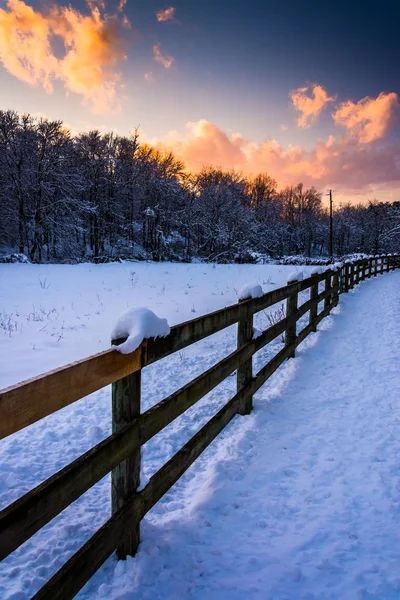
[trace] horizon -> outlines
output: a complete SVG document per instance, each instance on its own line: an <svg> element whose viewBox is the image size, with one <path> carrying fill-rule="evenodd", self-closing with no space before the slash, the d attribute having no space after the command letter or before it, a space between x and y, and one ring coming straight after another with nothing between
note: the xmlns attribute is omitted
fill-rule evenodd
<svg viewBox="0 0 400 600"><path fill-rule="evenodd" d="M189 171L199 171L203 165L238 170L245 174L266 172L277 180L279 188L302 181L307 186L314 186L325 195L327 189L334 189L334 204L353 202L400 200L400 144L398 80L396 71L400 50L395 43L395 7L385 2L380 11L356 2L344 12L344 1L332 7L317 7L310 1L299 6L292 0L283 3L237 2L234 9L229 3L157 2L74 2L69 5L55 4L45 9L40 2L9 1L0 3L0 108L62 121L70 130L80 133L94 129L126 136L138 126L142 141L173 151L185 164Z"/></svg>

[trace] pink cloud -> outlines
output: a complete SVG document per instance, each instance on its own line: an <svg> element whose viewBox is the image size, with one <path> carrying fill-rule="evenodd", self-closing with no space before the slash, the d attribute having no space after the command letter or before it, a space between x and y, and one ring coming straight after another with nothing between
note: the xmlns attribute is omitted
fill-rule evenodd
<svg viewBox="0 0 400 600"><path fill-rule="evenodd" d="M164 22L169 20L173 20L175 11L175 8L171 6L171 7L168 8L164 10L160 10L156 12L157 21L160 22Z"/></svg>
<svg viewBox="0 0 400 600"><path fill-rule="evenodd" d="M160 47L158 44L153 46L153 59L161 64L167 69L171 68L174 58L171 56L163 55L161 52Z"/></svg>
<svg viewBox="0 0 400 600"><path fill-rule="evenodd" d="M314 84L310 87L304 87L291 91L289 95L295 109L302 114L297 119L298 126L302 128L309 128L311 125L318 117L327 104L334 101L336 97L329 97L325 89L320 84Z"/></svg>
<svg viewBox="0 0 400 600"><path fill-rule="evenodd" d="M362 99L356 103L349 101L341 103L336 111L332 115L335 123L346 128L349 134L361 143L368 143L382 138L386 136L395 113L399 107L399 99L397 94L393 92L389 93L382 92L376 99L368 97Z"/></svg>
<svg viewBox="0 0 400 600"><path fill-rule="evenodd" d="M232 168L248 173L268 172L272 176L277 179L280 185L284 185L301 181L307 185L314 185L320 188L333 185L342 190L364 189L370 185L400 182L400 142L367 144L360 144L356 138L350 137L336 139L332 135L325 141L319 140L311 151L297 145L290 145L285 148L274 139L268 138L259 144L246 139L239 134L229 135L217 126L205 120L187 123L185 136L172 131L165 139L157 142L160 147L172 149L186 164L189 170L198 171L205 165L211 164L226 169Z"/></svg>
<svg viewBox="0 0 400 600"><path fill-rule="evenodd" d="M71 7L54 5L43 13L34 9L21 0L8 0L6 10L0 9L0 60L7 71L24 82L31 84L41 84L48 93L52 93L55 80L62 81L66 91L81 95L86 103L90 104L96 113L104 112L116 103L116 86L121 75L115 69L117 62L125 58L123 40L119 30L119 18L101 13L102 2L89 3L89 15ZM64 46L64 56L60 58L55 54L54 43L55 38L61 39Z"/></svg>

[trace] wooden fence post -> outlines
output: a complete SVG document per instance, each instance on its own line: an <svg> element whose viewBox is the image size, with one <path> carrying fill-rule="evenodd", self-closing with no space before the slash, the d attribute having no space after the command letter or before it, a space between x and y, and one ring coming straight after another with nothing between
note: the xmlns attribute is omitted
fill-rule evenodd
<svg viewBox="0 0 400 600"><path fill-rule="evenodd" d="M129 424L140 415L141 406L141 372L140 370L119 380L112 384L112 432L115 433ZM136 451L112 470L111 475L111 487L112 515L121 508L140 485L140 466L141 458L140 445ZM135 556L140 540L140 519L135 519L121 541L121 545L117 549L117 555L119 559L125 559L127 555ZM123 339L117 342L122 343Z"/></svg>
<svg viewBox="0 0 400 600"><path fill-rule="evenodd" d="M365 258L362 263L362 274L361 278L363 282L366 278L366 272L367 262Z"/></svg>
<svg viewBox="0 0 400 600"><path fill-rule="evenodd" d="M326 272L325 281L325 290L329 292L328 293L324 300L324 309L328 308L331 302L331 291L332 287L331 282L331 277L332 273L330 270Z"/></svg>
<svg viewBox="0 0 400 600"><path fill-rule="evenodd" d="M388 254L386 257L386 271L389 272L390 270L390 257Z"/></svg>
<svg viewBox="0 0 400 600"><path fill-rule="evenodd" d="M347 293L349 289L349 263L346 262L344 266L344 280L343 278L344 283L342 287L343 287L343 292Z"/></svg>
<svg viewBox="0 0 400 600"><path fill-rule="evenodd" d="M315 301L311 307L309 313L309 322L311 326L314 322L318 314L318 304L316 300L319 294L319 284L317 281L316 283L311 285L310 288L310 300L315 300ZM314 324L312 328L314 332L317 331L317 326Z"/></svg>
<svg viewBox="0 0 400 600"><path fill-rule="evenodd" d="M290 319L297 312L298 304L298 292L292 292L288 297L286 301L286 318ZM289 324L285 332L285 345L288 346L295 342L297 335L297 321L295 321L291 324ZM290 354L289 358L295 358L295 350Z"/></svg>
<svg viewBox="0 0 400 600"><path fill-rule="evenodd" d="M375 257L374 274L374 276L377 276L378 272L378 259L379 258Z"/></svg>
<svg viewBox="0 0 400 600"><path fill-rule="evenodd" d="M253 339L253 314L248 317L239 321L238 320L237 337L237 348L240 348ZM252 369L252 357L251 357L237 368L237 393L251 382L253 376ZM239 408L239 414L244 415L249 414L253 407L253 399L251 395L246 401L246 403ZM246 300L239 300L240 303Z"/></svg>
<svg viewBox="0 0 400 600"><path fill-rule="evenodd" d="M371 257L367 260L369 260L368 274L368 278L371 278L373 274L373 259Z"/></svg>
<svg viewBox="0 0 400 600"><path fill-rule="evenodd" d="M332 296L332 300L333 306L337 306L339 302L339 283L341 270L338 270L334 271L332 280L333 288L337 287L333 291Z"/></svg>

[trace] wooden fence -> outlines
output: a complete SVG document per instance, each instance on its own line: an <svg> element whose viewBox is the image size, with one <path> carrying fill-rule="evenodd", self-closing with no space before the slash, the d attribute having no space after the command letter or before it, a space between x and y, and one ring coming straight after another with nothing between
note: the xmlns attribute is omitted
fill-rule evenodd
<svg viewBox="0 0 400 600"><path fill-rule="evenodd" d="M140 520L175 483L232 419L237 414L248 414L252 409L252 397L285 360L295 355L296 348L338 304L340 293L346 292L363 279L400 267L400 255L376 257L345 264L264 294L261 298L250 299L173 327L168 337L147 340L133 353L125 355L111 349L3 390L0 394L0 440L112 383L112 434L87 452L0 512L0 560L4 559L107 474L112 472L112 516L64 565L36 594L33 598L51 600L73 598L110 555L116 550L119 558L135 554L140 538ZM238 322L237 349L221 361L145 412L140 412L141 370L152 363L224 329ZM140 471L140 450L143 445L234 372L237 371L237 394L204 426L153 476L142 490L138 491ZM253 340L253 314L286 300L286 316ZM284 332L285 346L253 377L252 355ZM309 312L309 324L297 333L297 321ZM310 289L310 298L298 307L298 294ZM118 344L125 340L114 340Z"/></svg>

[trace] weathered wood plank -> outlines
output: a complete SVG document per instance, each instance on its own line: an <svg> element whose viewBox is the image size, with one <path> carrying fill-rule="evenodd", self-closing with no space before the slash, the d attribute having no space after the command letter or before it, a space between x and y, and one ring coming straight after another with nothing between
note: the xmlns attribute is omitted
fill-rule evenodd
<svg viewBox="0 0 400 600"><path fill-rule="evenodd" d="M0 391L0 439L12 434L96 391L140 369L140 349L128 355L124 355L112 349L110 349L93 356L70 364Z"/></svg>

